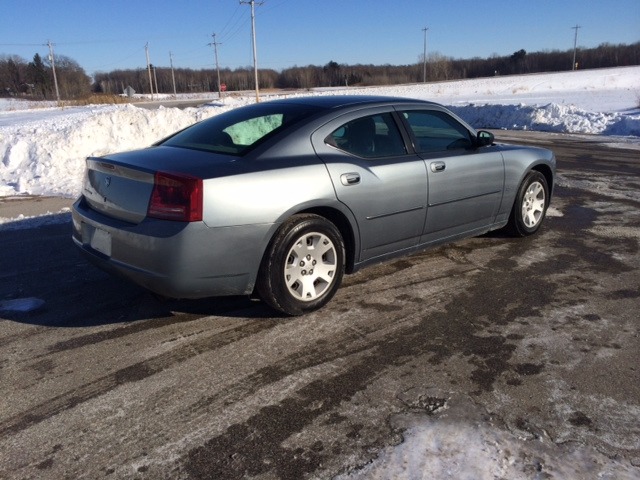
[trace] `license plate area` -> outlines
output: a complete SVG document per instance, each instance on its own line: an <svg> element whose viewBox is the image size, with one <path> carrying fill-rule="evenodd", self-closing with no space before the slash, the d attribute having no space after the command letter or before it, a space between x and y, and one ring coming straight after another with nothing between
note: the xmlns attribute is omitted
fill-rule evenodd
<svg viewBox="0 0 640 480"><path fill-rule="evenodd" d="M111 257L111 249L112 243L111 234L104 230L83 223L82 228L82 236L83 244L87 245L98 252Z"/></svg>

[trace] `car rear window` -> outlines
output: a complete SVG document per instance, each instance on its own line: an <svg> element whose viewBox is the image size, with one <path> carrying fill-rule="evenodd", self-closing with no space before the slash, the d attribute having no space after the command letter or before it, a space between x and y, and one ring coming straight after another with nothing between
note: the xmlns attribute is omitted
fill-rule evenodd
<svg viewBox="0 0 640 480"><path fill-rule="evenodd" d="M196 124L181 131L161 143L159 145L187 148L237 156L245 155L254 148L276 134L321 110L321 108L304 105L284 105L275 103L270 105L269 103L241 108L224 113Z"/></svg>

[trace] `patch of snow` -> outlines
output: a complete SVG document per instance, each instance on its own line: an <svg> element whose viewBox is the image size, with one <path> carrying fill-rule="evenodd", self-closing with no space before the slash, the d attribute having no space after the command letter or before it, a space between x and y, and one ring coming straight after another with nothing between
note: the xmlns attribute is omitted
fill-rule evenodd
<svg viewBox="0 0 640 480"><path fill-rule="evenodd" d="M0 217L0 228L4 231L19 230L37 228L48 225L62 224L71 222L71 214L69 208L66 208L57 213L47 212L45 214L34 216L26 216L21 214L14 218Z"/></svg>
<svg viewBox="0 0 640 480"><path fill-rule="evenodd" d="M546 439L524 440L511 433L482 424L447 421L440 422L427 419L406 430L404 442L383 452L378 459L358 472L338 477L338 480L384 480L392 478L396 480L428 479L451 480L490 480L501 479L520 480L543 479L577 479L628 480L637 479L638 469L632 465L613 460L590 448L581 446L569 447L559 446Z"/></svg>
<svg viewBox="0 0 640 480"><path fill-rule="evenodd" d="M436 391L439 408L426 411L420 403L405 401L414 398L424 388L418 387L400 394L407 397L404 401L413 411L392 416L390 423L393 428L402 432L403 442L383 449L372 462L338 476L333 480L403 480L424 479L453 480L484 480L507 479L513 480L550 479L560 480L573 479L629 480L637 479L638 469L631 461L613 460L593 448L570 442L554 442L543 429L534 432L511 430L468 397L428 388L428 399Z"/></svg>

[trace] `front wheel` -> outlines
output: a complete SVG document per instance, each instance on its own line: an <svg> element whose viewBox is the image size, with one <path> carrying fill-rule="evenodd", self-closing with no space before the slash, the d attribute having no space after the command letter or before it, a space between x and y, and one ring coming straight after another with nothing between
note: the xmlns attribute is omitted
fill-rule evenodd
<svg viewBox="0 0 640 480"><path fill-rule="evenodd" d="M520 186L510 216L507 226L507 230L514 235L519 236L526 236L534 234L540 227L545 217L550 198L548 185L545 176L537 171L531 171L527 175Z"/></svg>
<svg viewBox="0 0 640 480"><path fill-rule="evenodd" d="M292 216L277 231L266 252L260 269L256 285L258 293L263 300L273 308L289 315L300 315L320 308L330 301L339 287L344 273L344 243L340 233L333 223L317 215L306 214Z"/></svg>

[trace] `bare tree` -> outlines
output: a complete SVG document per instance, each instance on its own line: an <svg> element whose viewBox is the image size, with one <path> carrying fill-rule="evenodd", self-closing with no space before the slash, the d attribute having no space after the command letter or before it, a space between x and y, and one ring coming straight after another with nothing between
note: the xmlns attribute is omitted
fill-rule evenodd
<svg viewBox="0 0 640 480"><path fill-rule="evenodd" d="M27 62L19 56L12 55L10 56L4 56L0 57L0 96L14 96L21 92L26 92L30 89L25 80L26 78L26 74Z"/></svg>

